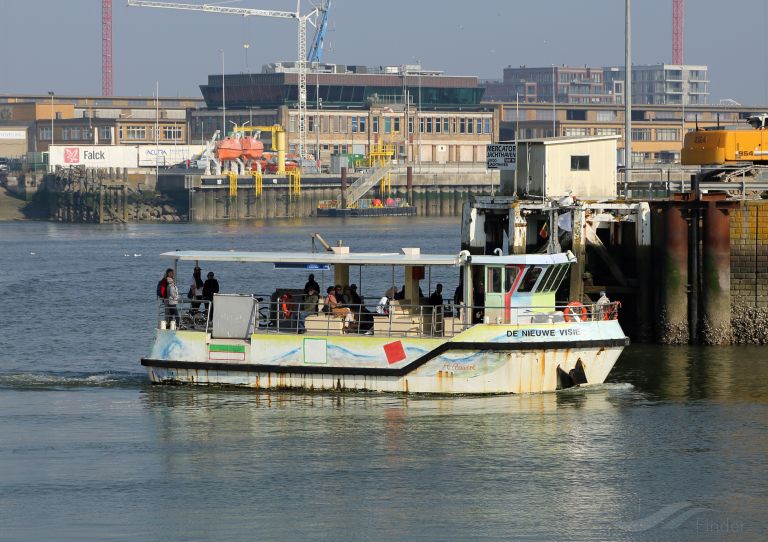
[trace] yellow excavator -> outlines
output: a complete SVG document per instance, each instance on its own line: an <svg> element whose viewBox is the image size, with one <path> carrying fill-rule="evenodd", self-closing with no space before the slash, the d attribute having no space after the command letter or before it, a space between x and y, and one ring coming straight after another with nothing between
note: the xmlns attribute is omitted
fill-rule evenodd
<svg viewBox="0 0 768 542"><path fill-rule="evenodd" d="M681 156L682 165L691 165L731 167L746 167L750 165L768 165L768 114L761 114L748 117L747 122L751 127L738 127L698 129L685 134Z"/></svg>

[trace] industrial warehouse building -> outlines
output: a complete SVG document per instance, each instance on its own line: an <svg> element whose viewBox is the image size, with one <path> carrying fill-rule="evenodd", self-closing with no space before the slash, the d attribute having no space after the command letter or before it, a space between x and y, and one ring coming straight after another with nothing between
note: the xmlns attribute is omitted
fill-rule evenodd
<svg viewBox="0 0 768 542"><path fill-rule="evenodd" d="M572 104L623 104L625 73L624 67L582 67L566 66L532 67L522 66L518 68L507 67L503 71L503 80L486 82L485 101L517 101L530 103L553 102ZM632 69L632 100L634 104L667 105L700 105L707 104L709 93L708 67L704 65L684 65L659 64L655 65L634 65Z"/></svg>
<svg viewBox="0 0 768 542"><path fill-rule="evenodd" d="M69 145L104 145L183 144L188 143L187 124L187 110L200 104L201 100L190 98L161 99L156 103L153 98L131 97L53 96L46 94L27 95L0 95L0 157L19 157L28 152L47 152L51 143ZM157 127L157 142L154 134Z"/></svg>
<svg viewBox="0 0 768 542"><path fill-rule="evenodd" d="M695 129L697 125L702 128L732 125L746 126L745 119L765 110L746 106L699 105L687 107L683 110L679 105L633 105L632 120L633 152L633 164L637 166L660 164L679 163L683 133ZM624 106L617 104L555 104L531 104L508 102L497 104L500 123L499 133L502 140L550 138L553 134L560 137L619 136L619 150L624 148Z"/></svg>
<svg viewBox="0 0 768 542"><path fill-rule="evenodd" d="M373 68L324 64L313 68L307 77L308 106L307 117L307 152L329 164L331 155L348 154L365 155L376 143L394 144L396 159L418 163L477 163L485 161L485 146L497 138L494 107L482 104L483 89L475 77L445 75L440 72L422 70L420 66L402 66ZM293 64L268 64L260 74L228 74L223 76L225 102L222 98L222 75L211 75L201 89L207 107L190 112L189 123L192 140L206 138L217 129L222 130L225 103L227 123L245 124L255 126L282 125L286 132L290 153L297 152L298 134L298 75Z"/></svg>

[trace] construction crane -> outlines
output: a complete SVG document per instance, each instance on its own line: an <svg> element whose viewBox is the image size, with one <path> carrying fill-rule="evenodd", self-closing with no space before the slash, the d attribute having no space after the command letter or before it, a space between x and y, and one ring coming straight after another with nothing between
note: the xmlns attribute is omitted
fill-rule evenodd
<svg viewBox="0 0 768 542"><path fill-rule="evenodd" d="M112 52L112 0L102 0L102 96L114 96L113 81Z"/></svg>
<svg viewBox="0 0 768 542"><path fill-rule="evenodd" d="M322 59L325 35L327 31L328 15L331 4L331 0L327 0L318 7L318 16L316 25L315 34L312 45L307 56L307 61L311 63L320 63Z"/></svg>
<svg viewBox="0 0 768 542"><path fill-rule="evenodd" d="M672 64L678 65L682 65L684 61L684 0L673 0L672 27Z"/></svg>
<svg viewBox="0 0 768 542"><path fill-rule="evenodd" d="M298 155L302 158L309 158L306 151L307 127L306 117L307 113L307 23L319 28L318 17L321 9L315 7L306 14L301 14L301 0L296 1L296 11L287 11L245 8L231 7L218 5L192 4L146 0L128 0L128 6L198 11L247 17L252 16L291 19L298 21L298 120L299 142Z"/></svg>

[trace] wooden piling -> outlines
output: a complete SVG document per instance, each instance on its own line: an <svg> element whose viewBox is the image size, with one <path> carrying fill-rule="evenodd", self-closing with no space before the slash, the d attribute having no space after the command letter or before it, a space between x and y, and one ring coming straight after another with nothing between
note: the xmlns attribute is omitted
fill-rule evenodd
<svg viewBox="0 0 768 542"><path fill-rule="evenodd" d="M730 228L728 208L719 208L716 202L710 201L704 211L703 231L702 294L702 320L701 339L705 344L716 345L730 344L732 339L731 326L730 261Z"/></svg>
<svg viewBox="0 0 768 542"><path fill-rule="evenodd" d="M680 206L674 203L669 203L664 210L664 242L665 246L661 278L661 306L659 312L657 335L659 342L666 344L686 344L689 340L688 309L688 294L687 290L689 281L688 262L688 245L689 241L688 226L683 210Z"/></svg>

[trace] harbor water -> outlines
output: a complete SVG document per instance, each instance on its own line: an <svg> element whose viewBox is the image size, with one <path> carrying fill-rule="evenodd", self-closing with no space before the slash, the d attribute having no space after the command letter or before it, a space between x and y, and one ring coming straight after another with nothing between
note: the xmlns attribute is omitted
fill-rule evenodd
<svg viewBox="0 0 768 542"><path fill-rule="evenodd" d="M407 245L431 252L458 252L459 218L396 217L372 219L315 219L241 223L100 226L41 223L0 223L0 288L4 304L0 336L0 541L358 540L636 540L768 540L768 358L765 347L668 347L633 345L625 351L605 385L525 396L441 397L351 393L308 393L151 386L138 360L148 352L156 319L155 286L167 264L158 254L175 249L311 250L310 233L319 232L332 244L341 239L355 251L396 251ZM276 287L303 287L307 272L234 265L213 268L224 292L270 293ZM375 297L403 278L384 270L351 274L365 296ZM448 298L457 282L451 271L427 277L424 291L442 281ZM180 268L180 289L185 293L192 269ZM332 279L328 272L316 274L323 287Z"/></svg>

